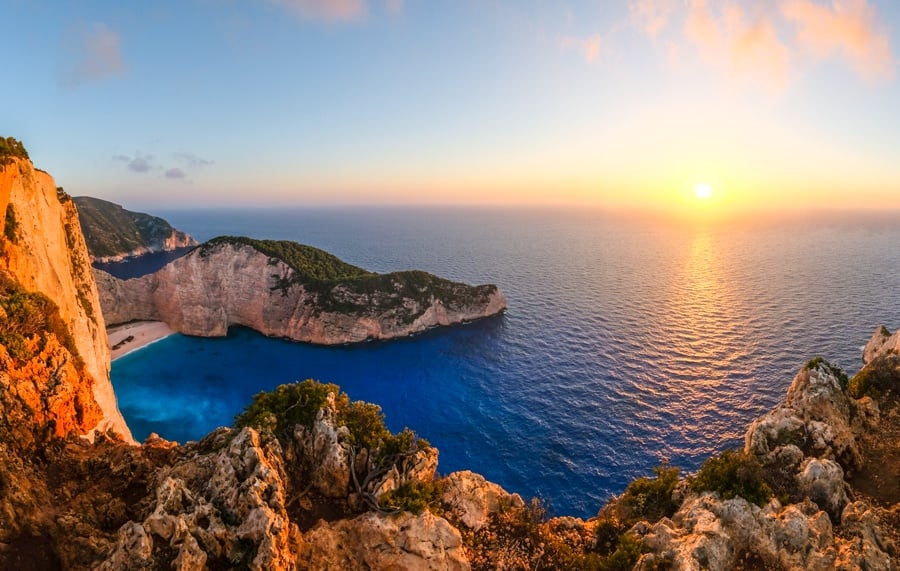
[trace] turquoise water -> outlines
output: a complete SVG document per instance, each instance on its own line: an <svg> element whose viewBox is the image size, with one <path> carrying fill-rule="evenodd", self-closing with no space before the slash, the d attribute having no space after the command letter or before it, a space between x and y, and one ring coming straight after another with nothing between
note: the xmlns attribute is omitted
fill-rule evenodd
<svg viewBox="0 0 900 571"><path fill-rule="evenodd" d="M741 443L746 424L782 399L794 373L812 356L822 355L852 371L858 369L860 349L879 322L895 328L900 319L900 216L889 214L857 218L810 216L751 226L683 226L614 219L599 213L558 211L337 209L327 210L161 212L171 223L203 240L222 233L290 239L324 248L349 262L378 271L418 268L470 283L497 283L508 297L509 311L505 315L408 339L333 348L315 347L262 337L248 330L233 330L226 340L173 336L114 362L112 375L121 408L137 439L153 431L174 440L196 439L217 426L229 424L254 393L284 382L311 377L340 384L352 397L381 404L392 429L411 427L440 448L440 472L471 468L512 491L545 498L554 513L588 516L636 476L647 474L662 458L691 471L710 454Z"/></svg>

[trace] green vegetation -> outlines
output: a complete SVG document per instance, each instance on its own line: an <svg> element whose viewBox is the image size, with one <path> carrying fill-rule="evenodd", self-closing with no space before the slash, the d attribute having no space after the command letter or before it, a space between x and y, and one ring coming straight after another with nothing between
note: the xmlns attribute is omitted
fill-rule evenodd
<svg viewBox="0 0 900 571"><path fill-rule="evenodd" d="M4 235L6 239L15 244L17 240L18 223L16 217L14 208L11 202L7 206L5 216Z"/></svg>
<svg viewBox="0 0 900 571"><path fill-rule="evenodd" d="M849 382L848 392L852 397L857 399L867 396L877 400L889 391L896 391L900 386L900 358L895 354L888 354L874 360L857 373Z"/></svg>
<svg viewBox="0 0 900 571"><path fill-rule="evenodd" d="M442 511L440 501L444 486L441 479L425 483L417 481L406 484L397 489L382 495L379 499L380 505L391 509L411 512L418 515L427 509L436 515L441 515Z"/></svg>
<svg viewBox="0 0 900 571"><path fill-rule="evenodd" d="M384 424L384 416L380 406L362 401L350 401L349 396L336 385L308 379L301 382L281 385L271 392L259 392L248 407L234 419L237 428L248 426L272 433L286 446L292 438L294 426L299 425L311 428L319 411L327 403L328 395L333 393L337 426L347 426L350 434L350 442L353 446L373 452L378 451L376 458L381 461L404 454L411 450L427 449L431 446L426 440L417 437L409 428L393 435Z"/></svg>
<svg viewBox="0 0 900 571"><path fill-rule="evenodd" d="M15 281L6 274L0 273L0 329L0 345L4 345L11 356L16 359L27 360L34 356L35 352L42 349L50 335L55 335L60 344L70 351L79 367L83 364L78 353L74 340L65 321L61 318L57 305L46 296L40 293L26 291Z"/></svg>
<svg viewBox="0 0 900 571"><path fill-rule="evenodd" d="M344 262L335 256L319 249L289 241L259 240L244 237L222 236L213 239L200 246L200 256L207 255L212 249L221 244L238 245L246 245L251 247L275 260L281 260L296 272L298 282L305 284L319 282L325 283L342 281L364 276L376 275L360 268ZM290 285L286 283L283 287Z"/></svg>
<svg viewBox="0 0 900 571"><path fill-rule="evenodd" d="M656 476L652 479L643 476L631 482L618 502L619 517L628 527L642 520L655 522L664 517L671 517L679 506L673 499L673 494L679 481L679 469L664 462L653 470Z"/></svg>
<svg viewBox="0 0 900 571"><path fill-rule="evenodd" d="M121 255L138 249L160 244L171 235L174 230L168 222L161 218L142 213L129 211L114 203L90 197L77 197L73 199L77 207L81 227L90 255L96 257L105 257ZM57 192L67 196L59 187Z"/></svg>
<svg viewBox="0 0 900 571"><path fill-rule="evenodd" d="M13 158L29 159L29 155L21 142L12 137L0 138L0 168L11 163Z"/></svg>
<svg viewBox="0 0 900 571"><path fill-rule="evenodd" d="M842 389L847 390L849 380L847 375L841 368L831 364L822 357L816 357L807 362L805 368L809 370L819 370L825 372L830 373L837 378Z"/></svg>
<svg viewBox="0 0 900 571"><path fill-rule="evenodd" d="M741 497L752 503L763 506L767 503L772 494L764 478L761 464L754 456L735 450L728 450L717 456L713 456L706 461L696 476L690 479L691 488L698 493L709 491L718 493L722 499L730 499L736 497Z"/></svg>

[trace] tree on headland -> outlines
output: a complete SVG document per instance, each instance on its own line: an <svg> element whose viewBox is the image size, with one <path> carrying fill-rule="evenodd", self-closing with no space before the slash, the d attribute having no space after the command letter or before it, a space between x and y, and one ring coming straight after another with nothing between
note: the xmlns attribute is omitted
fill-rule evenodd
<svg viewBox="0 0 900 571"><path fill-rule="evenodd" d="M4 166L12 162L12 158L16 157L17 158L29 159L28 154L22 142L12 137L0 138L0 166Z"/></svg>

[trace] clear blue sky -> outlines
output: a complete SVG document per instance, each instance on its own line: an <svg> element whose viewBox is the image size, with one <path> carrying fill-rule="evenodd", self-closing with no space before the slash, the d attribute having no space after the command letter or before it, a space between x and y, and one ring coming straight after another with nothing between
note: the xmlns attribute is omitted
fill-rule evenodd
<svg viewBox="0 0 900 571"><path fill-rule="evenodd" d="M37 166L49 170L70 193L92 195L140 208L199 205L489 203L637 205L679 204L700 181L713 185L719 197L738 206L762 202L778 207L813 200L838 207L900 204L900 86L897 75L900 2L865 0L712 1L694 0L569 1L559 0L190 0L149 2L0 0L0 32L5 40L0 134L23 139Z"/></svg>

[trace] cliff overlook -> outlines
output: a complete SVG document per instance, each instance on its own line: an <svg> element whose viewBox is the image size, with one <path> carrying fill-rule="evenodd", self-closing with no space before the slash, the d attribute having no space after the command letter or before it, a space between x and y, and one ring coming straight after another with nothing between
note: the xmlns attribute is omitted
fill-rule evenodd
<svg viewBox="0 0 900 571"><path fill-rule="evenodd" d="M210 241L152 274L128 280L121 280L95 269L104 314L111 324L140 320L158 320L185 334L201 336L224 336L231 325L247 326L267 335L320 344L334 344L400 337L420 332L437 325L451 325L500 313L506 306L505 298L495 285L471 286L451 281L420 271L410 271L376 274L346 263L322 250L290 242L231 237L220 237Z"/></svg>
<svg viewBox="0 0 900 571"><path fill-rule="evenodd" d="M0 276L0 569L154 569L205 570L435 569L728 570L892 570L900 565L900 496L897 459L900 448L900 359L895 352L900 336L880 326L864 350L864 368L852 378L819 357L808 362L795 376L784 401L748 426L743 449L712 456L696 474L686 476L665 463L650 477L637 479L592 518L548 518L539 501L527 502L468 470L438 476L438 451L410 430L391 434L377 405L352 400L337 387L308 380L256 395L230 428L220 428L199 441L180 445L152 436L141 446L120 440L114 423L115 401L106 375L93 375L92 368L109 365L100 310L72 200L57 192L52 179L18 156L0 169L0 205L6 212ZM223 253L236 264L264 262L248 276L262 276L277 295L305 285L290 282L302 270L238 240L228 239L196 252L195 265ZM369 273L323 258L343 279L373 279ZM94 430L93 441L80 436Z"/></svg>
<svg viewBox="0 0 900 571"><path fill-rule="evenodd" d="M168 251L198 245L197 241L189 235L174 228L164 219L144 213L130 211L115 203L82 195L73 199L78 209L80 224L92 261L103 262L117 261L150 253Z"/></svg>

